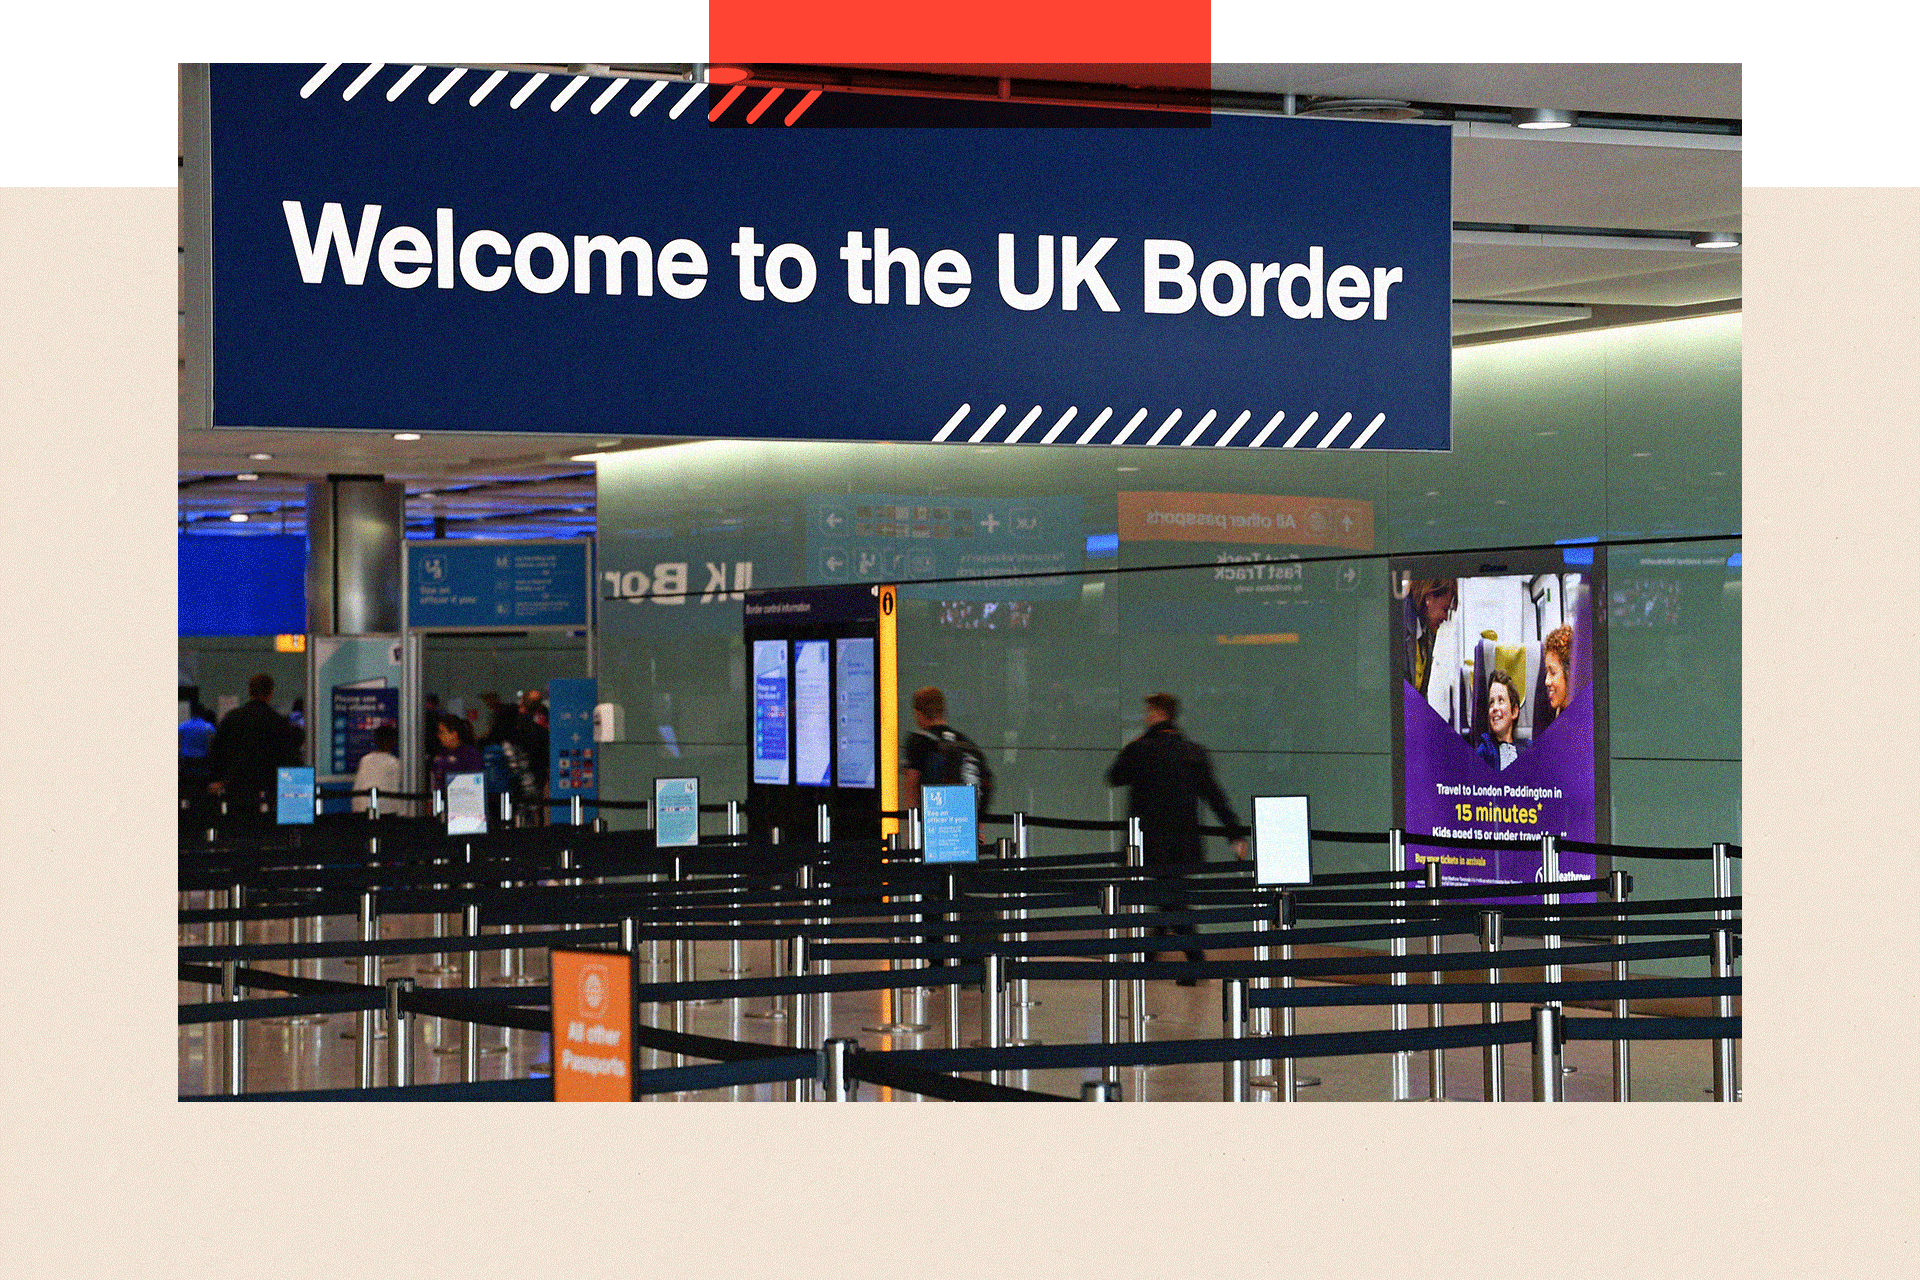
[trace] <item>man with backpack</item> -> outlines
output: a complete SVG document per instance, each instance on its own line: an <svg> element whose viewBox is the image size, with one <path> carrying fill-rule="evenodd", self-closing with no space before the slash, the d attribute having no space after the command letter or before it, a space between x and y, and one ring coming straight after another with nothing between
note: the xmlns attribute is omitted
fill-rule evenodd
<svg viewBox="0 0 1920 1280"><path fill-rule="evenodd" d="M992 794L993 776L984 753L975 743L945 722L946 709L944 696L940 688L929 686L917 690L910 700L918 728L905 741L904 785L901 803L904 808L920 808L922 785L973 785L976 790L976 814L986 815Z"/></svg>
<svg viewBox="0 0 1920 1280"><path fill-rule="evenodd" d="M1125 746L1106 774L1108 785L1130 787L1129 813L1140 820L1146 866L1171 868L1204 862L1198 818L1198 804L1203 798L1230 834L1235 855L1245 859L1247 828L1241 823L1215 779L1207 751L1183 734L1175 722L1179 701L1169 693L1155 693L1145 698L1144 732ZM1191 924L1153 931L1159 936L1196 933ZM1185 904L1177 896L1164 907L1171 911L1184 910ZM1204 952L1190 949L1184 955L1190 961L1204 960ZM1193 979L1180 979L1180 985L1196 985Z"/></svg>

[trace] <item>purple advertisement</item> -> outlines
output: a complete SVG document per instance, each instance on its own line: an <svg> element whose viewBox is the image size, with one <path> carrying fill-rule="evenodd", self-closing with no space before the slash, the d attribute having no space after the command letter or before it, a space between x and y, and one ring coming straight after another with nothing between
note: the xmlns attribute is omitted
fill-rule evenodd
<svg viewBox="0 0 1920 1280"><path fill-rule="evenodd" d="M1595 686L1598 653L1593 568L1446 575L1429 562L1418 569L1396 568L1391 577L1398 628L1397 732L1400 824L1410 837L1429 835L1476 841L1477 849L1407 845L1408 869L1439 862L1446 885L1542 880L1541 837L1547 833L1588 842L1603 838L1605 808L1604 691ZM1562 850L1558 859L1561 880L1589 879L1595 874L1595 856Z"/></svg>

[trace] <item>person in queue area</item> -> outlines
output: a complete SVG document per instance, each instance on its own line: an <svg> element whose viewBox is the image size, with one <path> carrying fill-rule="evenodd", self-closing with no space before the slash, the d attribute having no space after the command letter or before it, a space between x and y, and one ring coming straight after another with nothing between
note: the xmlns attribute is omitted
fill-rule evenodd
<svg viewBox="0 0 1920 1280"><path fill-rule="evenodd" d="M456 774L484 772L483 760L470 723L462 716L442 715L433 729L439 746L430 763L432 788L437 791L445 788L448 777Z"/></svg>
<svg viewBox="0 0 1920 1280"><path fill-rule="evenodd" d="M270 674L258 673L248 680L249 700L222 718L207 751L208 790L228 800L254 804L275 792L278 768L298 766L302 753L300 732L270 704L276 684Z"/></svg>
<svg viewBox="0 0 1920 1280"><path fill-rule="evenodd" d="M374 731L374 748L360 757L351 789L355 793L350 804L354 813L366 813L369 808L370 798L360 793L376 789L384 795L399 791L402 784L401 762L397 754L398 736L396 726L383 722ZM391 816L409 816L412 808L405 802L382 798L382 813Z"/></svg>
<svg viewBox="0 0 1920 1280"><path fill-rule="evenodd" d="M1516 683L1506 671L1495 669L1488 673L1486 695L1486 712L1488 732L1481 735L1475 749L1482 760L1495 770L1503 770L1516 760L1521 748L1514 738L1522 701Z"/></svg>

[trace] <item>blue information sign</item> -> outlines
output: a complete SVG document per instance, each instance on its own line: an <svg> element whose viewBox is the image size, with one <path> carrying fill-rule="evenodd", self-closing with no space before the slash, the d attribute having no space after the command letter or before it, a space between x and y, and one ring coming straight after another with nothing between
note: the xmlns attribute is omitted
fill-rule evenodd
<svg viewBox="0 0 1920 1280"><path fill-rule="evenodd" d="M783 640L755 640L752 648L754 713L753 736L753 782L786 786L791 778L789 753L788 642Z"/></svg>
<svg viewBox="0 0 1920 1280"><path fill-rule="evenodd" d="M691 847L699 844L698 778L658 778L654 784L655 843L657 847Z"/></svg>
<svg viewBox="0 0 1920 1280"><path fill-rule="evenodd" d="M349 775L358 769L361 758L375 748L375 733L382 725L397 726L399 717L399 690L395 688L356 688L336 686L333 691L331 734L331 773Z"/></svg>
<svg viewBox="0 0 1920 1280"><path fill-rule="evenodd" d="M975 788L970 785L957 786L928 786L921 789L926 863L978 861L978 833Z"/></svg>
<svg viewBox="0 0 1920 1280"><path fill-rule="evenodd" d="M275 64L213 66L208 77L214 426L649 434L1010 444L1445 449L1449 443L1452 134L1445 126L1217 116L1189 129L709 127L705 105L676 113L642 81L593 83L529 72Z"/></svg>
<svg viewBox="0 0 1920 1280"><path fill-rule="evenodd" d="M436 540L407 543L408 602L407 625L413 628L475 628L587 627L591 618L588 544L584 541L505 541Z"/></svg>
<svg viewBox="0 0 1920 1280"><path fill-rule="evenodd" d="M571 798L578 795L588 802L597 797L597 756L593 733L593 710L597 700L597 681L590 678L551 679L548 686L550 757L550 794L555 803L550 818L557 823L568 822ZM582 815L590 822L595 815L594 806L587 804Z"/></svg>
<svg viewBox="0 0 1920 1280"><path fill-rule="evenodd" d="M281 767L277 770L276 793L276 822L281 825L313 824L315 820L315 771L307 767Z"/></svg>

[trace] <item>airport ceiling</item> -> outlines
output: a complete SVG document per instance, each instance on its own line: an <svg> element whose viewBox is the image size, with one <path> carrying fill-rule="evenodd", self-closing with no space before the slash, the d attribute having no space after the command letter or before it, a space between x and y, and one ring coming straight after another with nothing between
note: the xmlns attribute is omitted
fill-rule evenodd
<svg viewBox="0 0 1920 1280"><path fill-rule="evenodd" d="M1741 304L1740 250L1694 247L1697 232L1738 232L1741 226L1740 71L1738 64L1215 64L1209 93L1216 107L1237 112L1350 117L1359 129L1380 118L1420 119L1454 133L1454 341L1460 345L1738 310ZM460 433L403 442L369 431L181 430L179 452L180 531L227 535L304 532L305 484L333 473L376 474L407 483L410 536L589 537L595 524L594 464L572 459L595 451L671 443L654 440ZM1147 67L1025 66L1009 67L713 67L712 79L855 92L1105 103L1121 100L1191 103L1194 91ZM689 79L707 69L684 65L525 65L515 70ZM1512 113L1525 107L1575 112L1574 127L1535 132L1514 127Z"/></svg>

